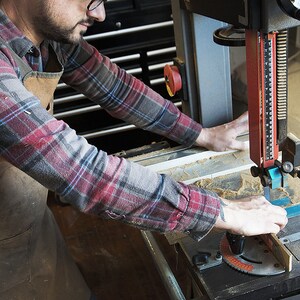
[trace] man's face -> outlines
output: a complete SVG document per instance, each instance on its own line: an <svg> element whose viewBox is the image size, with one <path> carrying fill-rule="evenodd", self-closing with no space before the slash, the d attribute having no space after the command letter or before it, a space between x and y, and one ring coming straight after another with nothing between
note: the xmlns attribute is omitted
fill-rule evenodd
<svg viewBox="0 0 300 300"><path fill-rule="evenodd" d="M42 39L49 39L61 42L72 43L78 43L82 38L88 27L92 25L96 21L102 22L105 18L105 11L103 3L94 10L90 11L86 10L90 0L39 0L35 10L35 15L32 20L35 31Z"/></svg>

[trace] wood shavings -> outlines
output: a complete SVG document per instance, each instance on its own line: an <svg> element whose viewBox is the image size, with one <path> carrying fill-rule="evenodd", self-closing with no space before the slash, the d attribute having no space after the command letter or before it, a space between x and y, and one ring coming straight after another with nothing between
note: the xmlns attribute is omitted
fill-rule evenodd
<svg viewBox="0 0 300 300"><path fill-rule="evenodd" d="M221 197L227 199L238 199L250 196L257 195L263 195L263 188L260 182L260 178L255 178L251 175L249 170L245 171L239 172L226 175L214 178L208 179L204 179L200 180L195 183L198 187L204 188L212 191L216 193ZM271 199L279 199L287 197L289 198L293 204L300 202L300 179L289 176L288 179L288 186L285 188L279 188L271 190Z"/></svg>
<svg viewBox="0 0 300 300"><path fill-rule="evenodd" d="M254 178L249 174L245 173L235 173L224 176L217 177L212 179L203 179L195 183L197 186L216 192L220 197L228 199L237 199L252 195L258 195L263 193L263 190L259 180L260 179Z"/></svg>

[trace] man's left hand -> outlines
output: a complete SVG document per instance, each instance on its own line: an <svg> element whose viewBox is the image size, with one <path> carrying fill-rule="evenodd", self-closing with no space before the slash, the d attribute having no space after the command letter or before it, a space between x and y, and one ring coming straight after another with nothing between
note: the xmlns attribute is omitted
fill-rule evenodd
<svg viewBox="0 0 300 300"><path fill-rule="evenodd" d="M221 125L209 128L203 128L195 143L197 146L207 148L208 150L217 151L240 150L247 150L249 147L249 143L247 142L237 140L238 136L244 133L247 133L249 129L248 124L248 112L244 112L241 116L234 120L228 123Z"/></svg>

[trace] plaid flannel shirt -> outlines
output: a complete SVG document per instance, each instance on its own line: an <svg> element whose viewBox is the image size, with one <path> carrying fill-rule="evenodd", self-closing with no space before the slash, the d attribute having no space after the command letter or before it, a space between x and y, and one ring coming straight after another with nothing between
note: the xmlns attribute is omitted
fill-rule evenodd
<svg viewBox="0 0 300 300"><path fill-rule="evenodd" d="M219 213L220 200L216 194L193 186L189 186L176 182L171 178L151 171L139 165L106 153L89 144L84 138L80 136L63 121L55 119L42 108L38 99L24 87L20 79L20 71L7 45L34 69L38 71L40 57L45 65L48 59L49 44L53 46L64 67L62 81L98 104L114 117L122 119L139 127L165 136L185 145L192 145L201 131L201 126L182 113L170 102L166 100L141 82L121 69L84 40L79 45L67 45L45 40L38 50L0 10L0 37L7 42L1 45L0 52L0 155L38 181L50 190L55 191L62 199L84 212L120 220L143 229L149 229L161 232L176 231L197 233L199 238L204 236L213 226Z"/></svg>

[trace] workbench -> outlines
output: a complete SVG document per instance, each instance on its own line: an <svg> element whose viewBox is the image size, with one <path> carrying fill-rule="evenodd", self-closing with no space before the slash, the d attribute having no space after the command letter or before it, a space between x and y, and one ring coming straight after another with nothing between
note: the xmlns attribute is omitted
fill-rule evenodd
<svg viewBox="0 0 300 300"><path fill-rule="evenodd" d="M179 259L184 261L191 284L191 293L183 293L173 277L155 240L150 232L143 232L144 237L154 258L168 289L172 290L170 294L172 299L269 299L284 299L295 294L300 296L300 233L300 217L296 215L290 218L287 226L278 234L278 238L286 238L286 246L294 255L292 261L292 271L283 273L278 275L266 276L249 275L232 268L223 261L218 265L201 270L193 264L193 256L199 252L211 252L213 257L218 252L221 239L225 232L213 231L198 243L187 236L171 237L165 236L173 243L177 243ZM233 174L247 171L253 164L249 158L249 151L236 151L220 152L204 151L200 149L179 149L172 151L166 150L149 156L135 159L140 163L157 172L172 176L176 180L191 184L203 179L223 177L230 178Z"/></svg>

